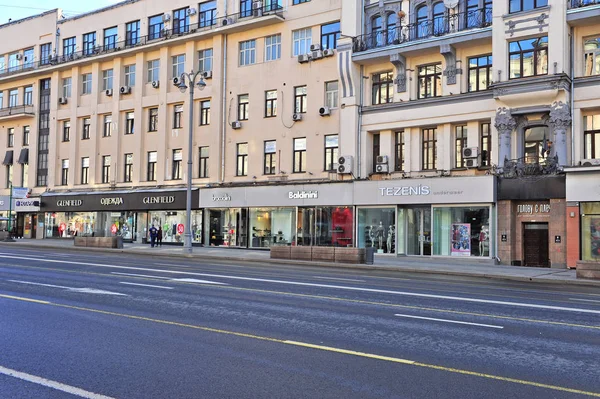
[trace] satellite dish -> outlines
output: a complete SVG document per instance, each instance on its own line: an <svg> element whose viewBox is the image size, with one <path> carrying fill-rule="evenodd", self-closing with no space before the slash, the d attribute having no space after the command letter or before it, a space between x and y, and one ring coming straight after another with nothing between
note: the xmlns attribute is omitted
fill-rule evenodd
<svg viewBox="0 0 600 399"><path fill-rule="evenodd" d="M460 0L445 0L443 1L446 8L451 9L455 8L458 5L459 1Z"/></svg>

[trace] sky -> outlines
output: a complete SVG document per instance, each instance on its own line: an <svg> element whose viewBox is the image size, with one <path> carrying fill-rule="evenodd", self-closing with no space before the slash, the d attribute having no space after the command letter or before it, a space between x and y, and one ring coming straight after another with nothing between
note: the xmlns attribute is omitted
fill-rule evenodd
<svg viewBox="0 0 600 399"><path fill-rule="evenodd" d="M10 19L15 20L38 14L51 9L62 8L66 16L70 16L100 8L119 2L121 0L21 0L17 1L13 0L0 0L0 24L6 23Z"/></svg>

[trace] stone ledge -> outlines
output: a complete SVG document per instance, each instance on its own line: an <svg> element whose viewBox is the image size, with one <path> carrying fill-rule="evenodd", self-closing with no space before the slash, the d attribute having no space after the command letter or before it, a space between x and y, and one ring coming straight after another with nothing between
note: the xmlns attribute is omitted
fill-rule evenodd
<svg viewBox="0 0 600 399"><path fill-rule="evenodd" d="M600 262L578 261L577 264L576 274L577 278L590 279L595 279L600 280Z"/></svg>
<svg viewBox="0 0 600 399"><path fill-rule="evenodd" d="M102 248L119 249L123 249L123 241L122 237L74 237L74 247L87 247Z"/></svg>

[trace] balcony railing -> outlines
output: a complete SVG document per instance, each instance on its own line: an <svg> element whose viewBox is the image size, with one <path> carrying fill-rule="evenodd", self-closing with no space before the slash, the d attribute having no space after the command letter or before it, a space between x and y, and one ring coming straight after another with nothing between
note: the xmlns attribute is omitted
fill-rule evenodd
<svg viewBox="0 0 600 399"><path fill-rule="evenodd" d="M600 5L600 0L570 0L570 7L568 8L578 8L595 5Z"/></svg>
<svg viewBox="0 0 600 399"><path fill-rule="evenodd" d="M184 26L177 26L175 30L171 29L165 29L158 32L154 32L146 36L139 36L131 35L123 41L115 42L117 41L109 42L105 45L100 45L96 46L92 49L88 48L77 52L49 57L40 61L30 62L17 66L12 66L0 71L0 78L24 72L38 70L86 58L89 58L156 43L162 40L166 40L200 32L206 32L221 27L229 26L234 24L255 18L272 15L283 17L283 7L271 3L267 3L260 8L254 8L250 14L242 18L239 13L225 16L202 20L197 23Z"/></svg>
<svg viewBox="0 0 600 399"><path fill-rule="evenodd" d="M483 28L492 25L492 10L488 8L467 12L454 14L418 22L411 24L401 25L400 28L392 27L385 31L379 31L354 38L353 45L354 52L360 52L372 49L379 48L410 42L415 42L434 37L440 37L457 32Z"/></svg>
<svg viewBox="0 0 600 399"><path fill-rule="evenodd" d="M34 116L34 105L20 105L6 108L0 108L0 118L4 118L14 116L20 116L27 115Z"/></svg>

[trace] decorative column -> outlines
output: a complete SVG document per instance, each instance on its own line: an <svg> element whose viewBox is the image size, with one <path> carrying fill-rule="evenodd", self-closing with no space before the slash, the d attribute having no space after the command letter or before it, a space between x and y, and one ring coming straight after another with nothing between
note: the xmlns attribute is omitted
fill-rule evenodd
<svg viewBox="0 0 600 399"><path fill-rule="evenodd" d="M502 168L506 160L511 160L511 135L517 124L514 118L512 117L510 109L501 106L497 111L494 125L498 133L498 165Z"/></svg>
<svg viewBox="0 0 600 399"><path fill-rule="evenodd" d="M554 102L551 107L549 122L553 128L553 142L551 152L551 156L558 156L558 165L568 165L567 152L566 132L572 122L569 105L569 103L564 103L561 101Z"/></svg>
<svg viewBox="0 0 600 399"><path fill-rule="evenodd" d="M446 81L447 85L452 85L456 84L456 79L458 74L462 74L462 69L456 67L457 63L456 56L456 49L451 45L444 44L440 46L440 51L441 55L445 58L446 68L443 72L443 75L446 76Z"/></svg>
<svg viewBox="0 0 600 399"><path fill-rule="evenodd" d="M400 93L406 92L406 59L404 55L398 54L391 54L390 57L390 61L394 66L396 70L394 82L397 87L397 92Z"/></svg>

